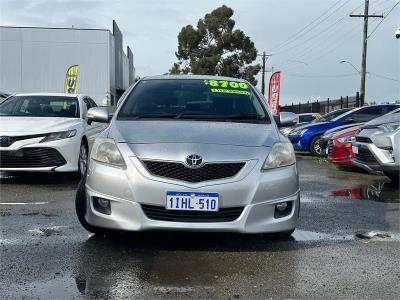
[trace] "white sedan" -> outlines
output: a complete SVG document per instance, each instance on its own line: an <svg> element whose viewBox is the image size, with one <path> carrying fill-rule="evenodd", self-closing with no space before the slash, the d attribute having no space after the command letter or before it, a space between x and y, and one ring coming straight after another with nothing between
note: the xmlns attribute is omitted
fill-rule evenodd
<svg viewBox="0 0 400 300"><path fill-rule="evenodd" d="M0 104L0 171L7 171L78 172L82 175L86 173L89 150L96 136L107 126L98 122L89 124L86 120L87 110L98 105L89 97L84 95L60 94L42 94L18 94L10 97Z"/></svg>

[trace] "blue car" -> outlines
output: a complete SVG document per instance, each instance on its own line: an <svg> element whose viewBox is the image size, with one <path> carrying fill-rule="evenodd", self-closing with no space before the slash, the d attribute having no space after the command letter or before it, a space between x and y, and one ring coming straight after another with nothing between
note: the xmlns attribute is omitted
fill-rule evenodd
<svg viewBox="0 0 400 300"><path fill-rule="evenodd" d="M392 104L384 104L380 105L366 106L359 108L355 108L340 115L328 122L313 123L298 127L291 132L288 137L292 143L295 151L310 152L314 155L321 156L322 152L319 142L320 138L324 133L326 131L343 125L355 123L364 123L387 113L399 107L400 105Z"/></svg>

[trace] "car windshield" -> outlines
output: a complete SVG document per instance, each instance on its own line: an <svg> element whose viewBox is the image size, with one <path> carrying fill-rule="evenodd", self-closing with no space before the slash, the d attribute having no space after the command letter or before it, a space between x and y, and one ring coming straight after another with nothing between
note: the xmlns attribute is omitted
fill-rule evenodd
<svg viewBox="0 0 400 300"><path fill-rule="evenodd" d="M299 115L299 123L308 123L313 121L317 121L318 120L320 116L317 114L309 114L307 115Z"/></svg>
<svg viewBox="0 0 400 300"><path fill-rule="evenodd" d="M320 118L313 121L314 123L319 122L325 122L330 121L337 117L342 115L348 112L351 109L345 110L346 109L342 109L340 110L334 111L326 114L324 115Z"/></svg>
<svg viewBox="0 0 400 300"><path fill-rule="evenodd" d="M126 100L120 110L117 117L118 120L153 119L175 119L206 120L239 122L260 123L271 123L268 115L260 100L256 95L251 86L243 82L232 80L229 81L212 79L208 80L188 79L184 80L180 79L167 79L165 80L143 80L135 87Z"/></svg>
<svg viewBox="0 0 400 300"><path fill-rule="evenodd" d="M75 118L79 118L79 107L77 97L57 96L44 96L36 95L34 96L15 96L11 97L0 104L0 116L11 116L34 117L54 117Z"/></svg>

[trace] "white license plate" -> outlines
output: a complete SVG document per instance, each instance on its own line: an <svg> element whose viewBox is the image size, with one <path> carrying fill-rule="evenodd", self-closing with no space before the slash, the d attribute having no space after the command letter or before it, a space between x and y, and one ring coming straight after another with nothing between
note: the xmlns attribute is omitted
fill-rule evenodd
<svg viewBox="0 0 400 300"><path fill-rule="evenodd" d="M218 193L209 193L187 192L178 192L168 191L166 199L166 209L175 210L182 210L205 211L218 211L219 197Z"/></svg>
<svg viewBox="0 0 400 300"><path fill-rule="evenodd" d="M358 146L354 146L353 144L352 149L352 150L354 154L358 154Z"/></svg>

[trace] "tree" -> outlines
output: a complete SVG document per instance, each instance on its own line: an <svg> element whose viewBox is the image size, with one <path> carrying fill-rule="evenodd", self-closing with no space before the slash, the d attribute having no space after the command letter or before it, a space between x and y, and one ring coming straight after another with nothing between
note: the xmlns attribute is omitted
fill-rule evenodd
<svg viewBox="0 0 400 300"><path fill-rule="evenodd" d="M185 74L214 75L227 76L246 79L253 84L257 84L255 77L262 67L258 64L253 65L251 64L257 57L257 50L249 37L244 34L244 32L238 29L233 30L235 26L235 22L232 18L234 10L224 5L205 15L204 19L200 19L197 24L197 29L190 25L183 27L178 36L178 50L175 54L178 60L169 71L172 74Z"/></svg>

